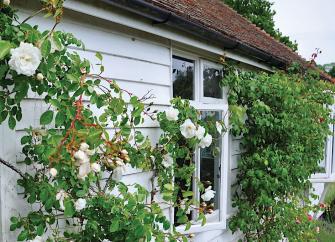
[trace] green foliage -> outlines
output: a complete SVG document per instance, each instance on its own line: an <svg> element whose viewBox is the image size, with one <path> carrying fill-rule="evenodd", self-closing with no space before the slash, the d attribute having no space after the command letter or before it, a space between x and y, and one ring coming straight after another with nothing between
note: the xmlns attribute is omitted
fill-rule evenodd
<svg viewBox="0 0 335 242"><path fill-rule="evenodd" d="M244 232L248 241L279 241L283 236L293 241L305 241L315 236L315 225L307 219L307 214L316 210L310 204L306 193L310 188L309 176L318 171L318 161L323 159L325 140L330 133L328 125L332 122L328 105L332 105L334 89L332 85L319 80L315 73L305 73L304 75L292 73L288 74L277 72L273 74L249 72L242 72L238 74L233 69L224 80L224 84L230 87L229 100L233 114L230 120L233 134L243 136L243 148L246 150L238 164L239 172L237 179L238 186L232 206L238 207L238 212L232 219L229 226L234 232L238 229ZM240 122L243 115L242 109L245 113L244 122Z"/></svg>
<svg viewBox="0 0 335 242"><path fill-rule="evenodd" d="M272 10L273 3L268 0L223 0L226 4L233 8L233 9L259 27L279 41L295 51L297 50L298 46L296 42L291 41L289 37L282 34L279 29L275 29L275 23L273 18L276 13L274 10Z"/></svg>
<svg viewBox="0 0 335 242"><path fill-rule="evenodd" d="M334 78L335 78L335 66L334 66L329 70L328 74Z"/></svg>
<svg viewBox="0 0 335 242"><path fill-rule="evenodd" d="M48 237L48 241L101 241L105 240L116 241L187 241L186 237L175 230L169 220L163 214L161 204L168 203L181 210L176 216L189 230L191 223L186 215L188 208L200 210L191 186L192 177L195 167L192 161L194 151L198 146L202 138L184 138L179 127L188 119L192 119L195 128L203 127L208 135L212 135L215 143L219 135L214 122L200 120L200 115L188 102L177 99L171 101L174 111L179 113L175 119L167 118L166 112L151 111L153 103L147 103L151 99L150 92L140 98L119 87L116 82L101 75L104 70L102 54L97 53L101 74L90 74L91 63L73 51L73 47L84 49L83 43L71 34L54 30L40 32L37 26L32 26L17 18L13 10L0 4L0 124L7 121L9 128L14 129L22 117L21 103L30 92L43 98L48 108L39 118L41 126L28 128L21 141L25 164L35 171L30 174L25 174L16 182L23 188L26 201L33 206L27 214L11 218L10 231L19 230L18 241L33 240L38 236ZM127 165L145 171L152 171L151 184L149 191L138 183L127 185L120 181ZM163 131L157 145L153 144L137 127L143 124L145 118L158 121ZM62 16L62 1L42 0L44 12L55 19L55 28ZM10 49L23 51L23 55L18 57L10 53ZM62 218L70 226L64 231L60 228ZM199 211L199 219L205 225L206 217ZM173 183L173 176L180 181L183 186ZM84 105L84 98L90 100L90 105ZM99 110L99 117L93 113L92 109ZM180 199L184 199L183 209ZM22 42L26 49L21 48ZM72 51L67 50L72 45ZM111 127L115 132L110 132ZM25 72L27 68L32 70Z"/></svg>

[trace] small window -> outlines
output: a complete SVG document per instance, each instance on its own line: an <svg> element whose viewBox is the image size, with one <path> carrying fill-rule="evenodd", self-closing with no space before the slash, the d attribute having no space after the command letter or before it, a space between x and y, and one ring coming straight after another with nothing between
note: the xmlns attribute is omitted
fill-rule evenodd
<svg viewBox="0 0 335 242"><path fill-rule="evenodd" d="M208 97L220 99L223 97L223 93L221 88L220 85L220 81L222 80L223 74L223 70L219 66L205 62L203 65L203 95L204 97Z"/></svg>
<svg viewBox="0 0 335 242"><path fill-rule="evenodd" d="M220 204L219 200L220 196L220 192L221 170L220 172L221 164L221 138L214 143L209 147L200 149L200 180L205 185L205 189L211 187L211 190L215 190L215 196L212 200L208 201L200 201L206 203L207 208L214 210L220 209ZM218 121L222 120L222 112L216 111L201 111L201 118L204 120ZM215 145L219 148L217 150L213 149ZM213 137L214 139L218 139L218 137Z"/></svg>
<svg viewBox="0 0 335 242"><path fill-rule="evenodd" d="M194 100L194 90L195 68L195 61L184 58L183 57L173 56L173 64L172 62L173 70L173 97L180 97L184 99Z"/></svg>

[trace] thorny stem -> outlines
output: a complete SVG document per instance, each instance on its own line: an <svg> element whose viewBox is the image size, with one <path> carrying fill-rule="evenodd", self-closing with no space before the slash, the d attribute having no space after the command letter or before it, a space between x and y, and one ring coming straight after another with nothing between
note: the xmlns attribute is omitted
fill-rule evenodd
<svg viewBox="0 0 335 242"><path fill-rule="evenodd" d="M0 163L1 163L9 168L14 171L24 179L26 179L26 176L17 168L8 162L4 160L1 158L0 159Z"/></svg>

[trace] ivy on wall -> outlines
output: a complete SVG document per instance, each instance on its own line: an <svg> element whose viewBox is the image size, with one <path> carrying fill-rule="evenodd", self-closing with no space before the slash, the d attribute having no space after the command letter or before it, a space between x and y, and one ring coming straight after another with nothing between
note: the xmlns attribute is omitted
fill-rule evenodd
<svg viewBox="0 0 335 242"><path fill-rule="evenodd" d="M325 140L330 133L329 124L333 122L329 106L333 104L334 85L319 80L319 75L310 71L302 71L294 64L286 73L277 71L273 74L249 72L239 72L232 69L223 81L223 85L229 85L229 101L232 111L230 121L233 135L243 135L243 147L245 151L238 163L239 172L236 184L237 188L233 204L238 210L237 214L231 219L230 228L234 231L240 229L245 235L246 241L278 241L285 237L292 241L306 241L313 238L318 229L312 221L312 214L320 208L311 205L309 199L309 191L312 185L308 180L312 174L319 171L318 161L323 160Z"/></svg>

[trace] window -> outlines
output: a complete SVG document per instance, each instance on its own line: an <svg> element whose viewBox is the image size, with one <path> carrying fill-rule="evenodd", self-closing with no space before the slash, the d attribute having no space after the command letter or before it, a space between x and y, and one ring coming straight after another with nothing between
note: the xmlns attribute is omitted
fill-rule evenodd
<svg viewBox="0 0 335 242"><path fill-rule="evenodd" d="M205 227L201 227L200 222L196 222L198 215L196 210L192 210L188 218L193 220L194 224L187 233L206 231L214 229L226 229L228 185L228 133L223 136L217 138L215 145L218 149L213 153L213 147L203 148L197 149L194 154L194 162L196 167L192 184L196 200L200 203L205 203L207 209L212 211L206 214L207 223ZM205 120L209 119L217 121L223 120L227 126L228 119L227 115L228 107L223 91L219 84L223 75L223 68L219 64L205 60L200 59L199 57L190 55L179 54L172 57L172 63L173 97L179 97L190 100L192 106L199 110L200 117ZM199 180L204 184L204 188L211 186L211 189L215 191L215 197L209 201L203 201L201 195L197 180ZM175 221L175 225L180 225L177 227L180 232L184 232L183 227ZM180 163L185 161L176 161Z"/></svg>
<svg viewBox="0 0 335 242"><path fill-rule="evenodd" d="M203 96L206 97L222 99L223 93L221 88L219 84L223 76L223 70L220 66L213 63L207 62L203 62L202 76L203 80Z"/></svg>
<svg viewBox="0 0 335 242"><path fill-rule="evenodd" d="M173 91L173 97L180 97L184 99L194 100L194 80L195 74L194 72L195 62L192 60L187 59L182 57L174 56L173 57Z"/></svg>
<svg viewBox="0 0 335 242"><path fill-rule="evenodd" d="M335 178L335 153L334 134L335 128L333 124L329 125L329 127L332 134L325 140L324 157L320 162L319 160L319 165L320 171L317 173L312 175L311 179L324 179ZM333 108L333 113L332 115L334 119L334 106Z"/></svg>

